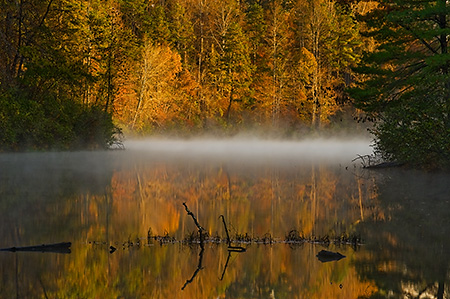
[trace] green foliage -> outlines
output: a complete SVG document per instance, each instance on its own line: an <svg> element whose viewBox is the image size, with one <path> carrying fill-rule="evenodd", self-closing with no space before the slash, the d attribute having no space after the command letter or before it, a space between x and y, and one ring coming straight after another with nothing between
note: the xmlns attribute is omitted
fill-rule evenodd
<svg viewBox="0 0 450 299"><path fill-rule="evenodd" d="M168 21L164 7L160 5L156 5L150 9L150 15L149 34L152 40L153 40L158 44L166 44L170 38L171 34L170 29L170 25Z"/></svg>
<svg viewBox="0 0 450 299"><path fill-rule="evenodd" d="M360 57L361 40L359 34L359 29L354 16L351 12L345 13L339 5L336 9L337 15L335 19L330 25L331 29L331 34L327 38L325 48L330 58L330 66L337 71L348 71L348 67L356 65L359 61Z"/></svg>
<svg viewBox="0 0 450 299"><path fill-rule="evenodd" d="M170 42L180 53L180 54L192 51L193 47L192 43L194 39L194 30L192 22L189 18L185 7L183 7L179 1L174 1L170 7L168 12L169 26L169 30L171 34L170 38Z"/></svg>
<svg viewBox="0 0 450 299"><path fill-rule="evenodd" d="M251 82L253 70L253 65L251 64L248 41L242 30L241 26L237 22L232 22L219 38L220 38L219 48L212 46L212 50L209 59L209 66L208 79L210 79L213 86L219 97L228 99L228 106L225 111L220 112L221 115L225 114L226 118L229 119L232 102L236 101L241 102L247 99Z"/></svg>
<svg viewBox="0 0 450 299"><path fill-rule="evenodd" d="M1 16L9 18L9 22L4 23L0 33L4 47L0 48L0 126L0 150L33 150L95 148L106 148L113 144L117 132L111 117L103 103L97 102L89 103L86 90L92 89L92 84L108 72L92 72L89 65L96 61L93 56L94 48L108 49L108 40L104 38L111 22L108 22L109 14L91 13L91 3L85 7L83 2L63 1L55 2L29 1L19 3L15 6L7 6L0 12Z"/></svg>
<svg viewBox="0 0 450 299"><path fill-rule="evenodd" d="M108 148L116 142L116 137L119 132L112 122L111 115L103 111L99 106L86 106L72 101L59 99L52 93L37 99L33 96L22 91L13 91L9 93L3 93L0 97L0 132L0 151L21 150L56 150L79 149L91 149Z"/></svg>
<svg viewBox="0 0 450 299"><path fill-rule="evenodd" d="M449 116L450 100L448 39L450 11L445 0L421 2L402 0L395 1L381 1L377 9L362 17L368 27L366 34L375 39L378 47L375 51L366 55L364 59L364 65L356 69L366 78L358 86L350 91L355 99L355 106L365 111L369 117L378 119L373 132L376 138L376 150L384 157L391 160L398 160L417 167L434 168L446 168L450 166L450 125Z"/></svg>

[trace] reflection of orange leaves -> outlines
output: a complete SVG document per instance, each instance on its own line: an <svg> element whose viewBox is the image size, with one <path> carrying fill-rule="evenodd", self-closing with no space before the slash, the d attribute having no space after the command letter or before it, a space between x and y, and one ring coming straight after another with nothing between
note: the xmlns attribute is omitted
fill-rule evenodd
<svg viewBox="0 0 450 299"><path fill-rule="evenodd" d="M300 185L299 187L298 185L297 192L297 198L302 199L306 196L306 186L304 185Z"/></svg>
<svg viewBox="0 0 450 299"><path fill-rule="evenodd" d="M133 197L136 190L137 181L130 176L128 175L123 175L123 173L119 173L115 172L112 177L111 182L112 193L114 197L114 198L118 198L127 200L131 200Z"/></svg>
<svg viewBox="0 0 450 299"><path fill-rule="evenodd" d="M183 190L179 193L180 197L184 200L183 201L193 202L197 202L200 197L200 195L198 191L195 187L196 186L190 186L192 187Z"/></svg>
<svg viewBox="0 0 450 299"><path fill-rule="evenodd" d="M89 216L95 218L93 219L97 219L98 217L98 207L97 203L93 202L95 201L90 201L89 206Z"/></svg>
<svg viewBox="0 0 450 299"><path fill-rule="evenodd" d="M350 197L358 196L358 187L353 178L344 184L336 173L326 168L316 167L302 173L277 173L260 171L247 175L218 167L196 168L159 164L113 174L110 193L89 197L87 219L84 223L89 224L89 230L86 234L88 240L102 240L125 241L131 235L132 242L137 237L145 237L149 228L157 235L169 234L178 238L186 237L182 233L195 229L192 219L186 213L180 202L186 201L190 209L210 234L225 236L223 226L217 215L224 214L231 234L237 233L261 236L273 229L273 237L284 238L283 234L294 228L308 235L320 227L327 230L333 227L335 219L327 219L340 204L335 200L341 194ZM233 255L223 279L219 282L227 257L226 246L207 247L204 252L203 267L193 282L182 292L180 288L196 269L198 261L198 246L191 250L180 250L177 245L157 246L147 248L120 250L110 256L106 245L97 251L87 248L99 256L88 256L81 250L77 250L77 264L70 273L88 274L90 279L97 279L98 297L118 297L114 294L116 283L133 288L133 294L147 294L151 297L190 298L205 298L229 295L226 290L233 284L239 283L242 273L252 273L248 283L253 285L248 289L269 287L274 290L288 286L290 298L356 298L376 293L376 285L359 277L352 262L366 251L356 253L350 248L345 252L345 246L338 250L348 257L336 263L320 264L315 256L316 245L305 244L294 250L285 243L272 246L249 246L247 252ZM359 214L344 209L350 222L359 219ZM378 266L386 269L396 266L388 263ZM372 193L363 192L364 200ZM72 284L80 283L78 278L73 280ZM306 269L300 275L298 269ZM316 208L313 214L313 200ZM283 295L275 292L275 297Z"/></svg>
<svg viewBox="0 0 450 299"><path fill-rule="evenodd" d="M377 267L377 272L382 273L395 273L399 269L405 267L400 262L393 260L389 260L378 264Z"/></svg>
<svg viewBox="0 0 450 299"><path fill-rule="evenodd" d="M163 182L156 184L146 177L131 171L127 173L115 174L112 179L112 185L113 203L115 218L117 226L116 231L124 231L126 227L139 227L138 231L134 228L133 234L145 235L148 229L152 228L153 232L162 235L166 232L171 233L175 232L178 228L179 224L179 211L174 206L174 202L166 200L166 196L170 189L166 191L166 186ZM165 178L164 169L159 171L158 178ZM139 222L134 224L133 220Z"/></svg>
<svg viewBox="0 0 450 299"><path fill-rule="evenodd" d="M398 246L398 241L397 239L393 234L389 233L384 233L387 235L384 238L387 242L389 244L393 247L391 248L397 248Z"/></svg>
<svg viewBox="0 0 450 299"><path fill-rule="evenodd" d="M167 232L167 233L172 234L178 230L179 226L180 210L173 205L176 204L172 201L157 200L146 206L146 207L142 212L142 223L144 227L148 229L151 228L154 234L163 235Z"/></svg>

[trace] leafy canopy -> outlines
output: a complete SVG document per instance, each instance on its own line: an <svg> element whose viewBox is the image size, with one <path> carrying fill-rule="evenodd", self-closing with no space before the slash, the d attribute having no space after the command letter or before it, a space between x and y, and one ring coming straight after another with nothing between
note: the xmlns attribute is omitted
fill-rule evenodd
<svg viewBox="0 0 450 299"><path fill-rule="evenodd" d="M432 1L398 0L393 1L381 0L373 11L361 17L367 27L364 34L375 41L375 50L365 54L362 64L356 69L362 76L358 86L350 90L357 107L365 111L368 116L376 119L376 124L373 130L376 140L376 148L385 158L404 162L417 166L425 166L433 168L450 166L450 123L449 119L450 99L450 80L449 76L450 56L448 52L449 18L450 8L446 0Z"/></svg>

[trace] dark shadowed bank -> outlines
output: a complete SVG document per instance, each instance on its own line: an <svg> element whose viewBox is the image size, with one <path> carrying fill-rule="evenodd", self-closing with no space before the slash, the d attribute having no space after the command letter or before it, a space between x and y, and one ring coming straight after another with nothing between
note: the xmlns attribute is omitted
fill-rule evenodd
<svg viewBox="0 0 450 299"><path fill-rule="evenodd" d="M112 117L110 113L104 111L101 107L93 105L86 105L68 100L62 100L54 95L37 99L22 93L7 92L0 94L0 151L47 150L106 149L120 143L121 130L113 124Z"/></svg>

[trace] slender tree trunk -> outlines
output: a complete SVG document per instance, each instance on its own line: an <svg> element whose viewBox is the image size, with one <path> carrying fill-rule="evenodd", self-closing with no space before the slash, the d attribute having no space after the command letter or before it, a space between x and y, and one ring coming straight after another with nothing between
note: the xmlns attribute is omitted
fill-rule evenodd
<svg viewBox="0 0 450 299"><path fill-rule="evenodd" d="M278 72L279 72L278 58L278 54L279 50L278 47L279 41L278 32L279 28L278 11L278 5L277 1L273 1L273 7L272 42L272 58L273 60L272 79L273 90L272 95L272 123L274 126L278 125L280 105L279 90L279 80L280 80Z"/></svg>
<svg viewBox="0 0 450 299"><path fill-rule="evenodd" d="M312 92L313 109L312 114L312 127L316 128L320 127L320 119L321 115L320 102L320 63L321 65L320 56L320 45L319 43L321 31L320 28L322 22L321 18L320 13L316 7L317 4L312 2L311 4L312 8L311 22L310 26L312 43L312 52L316 60L316 66L313 73Z"/></svg>
<svg viewBox="0 0 450 299"><path fill-rule="evenodd" d="M145 57L144 59L144 63L141 76L141 81L138 98L138 101L134 115L131 128L133 129L135 126L144 96L145 91L147 82L147 62Z"/></svg>
<svg viewBox="0 0 450 299"><path fill-rule="evenodd" d="M204 0L200 0L199 22L200 26L200 51L198 55L198 82L199 86L198 95L198 100L200 104L200 111L203 127L206 127L206 103L204 98L203 89L203 78L202 74L203 70L204 43L204 7L205 5Z"/></svg>
<svg viewBox="0 0 450 299"><path fill-rule="evenodd" d="M439 9L443 12L438 15L438 23L440 28L445 30L449 29L447 27L447 22L446 20L447 16L446 11L447 1L445 0L438 0L438 6L442 9ZM446 32L442 32L439 38L439 41L441 50L441 54L447 54L448 52L448 35ZM443 68L444 75L448 73L448 64L447 62Z"/></svg>
<svg viewBox="0 0 450 299"><path fill-rule="evenodd" d="M320 125L320 98L319 94L320 88L320 64L319 41L318 32L315 32L314 35L313 53L317 61L316 66L313 73L312 92L313 109L312 118L312 124L313 128L318 128Z"/></svg>
<svg viewBox="0 0 450 299"><path fill-rule="evenodd" d="M87 71L90 75L91 73L91 69L92 49L92 44L91 40L92 32L90 23L88 23L87 28L88 35L87 40L87 52L86 65ZM86 80L85 83L85 87L83 103L88 106L90 102L91 92L91 86ZM89 1L87 5L86 16L89 17L91 12L91 1Z"/></svg>
<svg viewBox="0 0 450 299"><path fill-rule="evenodd" d="M110 109L113 105L115 95L114 94L114 72L113 68L114 58L114 49L116 40L115 37L115 28L114 24L115 20L115 11L111 8L112 11L110 16L111 18L110 35L110 39L108 48L107 67L107 71L106 75L107 79L106 86L107 90L105 108L105 112L109 112Z"/></svg>
<svg viewBox="0 0 450 299"><path fill-rule="evenodd" d="M23 22L23 1L21 0L19 2L18 14L17 18L18 22L18 29L17 42L16 49L13 61L11 68L12 78L16 78L19 77L21 68L21 62L23 62L23 59L20 53L22 45L23 34L22 30Z"/></svg>
<svg viewBox="0 0 450 299"><path fill-rule="evenodd" d="M231 109L232 104L233 100L233 88L231 88L229 95L229 101L226 113L226 120L228 124L229 122L229 121Z"/></svg>

